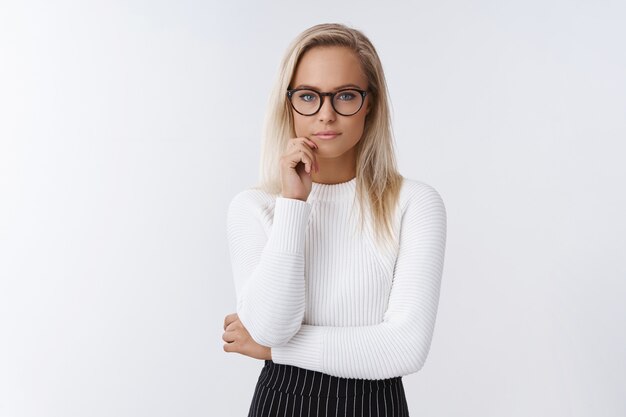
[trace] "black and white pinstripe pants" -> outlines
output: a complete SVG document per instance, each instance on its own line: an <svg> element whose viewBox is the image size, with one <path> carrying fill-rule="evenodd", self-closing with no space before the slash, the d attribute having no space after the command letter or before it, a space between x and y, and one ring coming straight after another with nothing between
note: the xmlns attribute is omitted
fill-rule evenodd
<svg viewBox="0 0 626 417"><path fill-rule="evenodd" d="M343 378L290 365L275 363L271 360L266 360L258 379L249 411L248 417L409 417L408 407L401 377L379 380Z"/></svg>

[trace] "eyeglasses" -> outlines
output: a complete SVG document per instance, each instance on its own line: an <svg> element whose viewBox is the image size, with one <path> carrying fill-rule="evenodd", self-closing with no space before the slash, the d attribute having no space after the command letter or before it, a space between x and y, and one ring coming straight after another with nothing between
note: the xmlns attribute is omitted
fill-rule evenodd
<svg viewBox="0 0 626 417"><path fill-rule="evenodd" d="M341 90L333 93L329 92L321 92L310 89L293 89L287 90L287 95L294 110L300 114L306 116L310 116L315 114L321 109L325 95L331 97L331 104L335 112L343 116L350 116L355 114L362 108L367 92L359 89L351 88Z"/></svg>

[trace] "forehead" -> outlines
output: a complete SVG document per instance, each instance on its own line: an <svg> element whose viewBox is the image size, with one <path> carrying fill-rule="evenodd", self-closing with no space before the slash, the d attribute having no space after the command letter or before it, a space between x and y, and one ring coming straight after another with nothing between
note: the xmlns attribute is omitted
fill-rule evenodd
<svg viewBox="0 0 626 417"><path fill-rule="evenodd" d="M303 85L325 91L332 90L347 84L354 84L364 89L367 88L367 79L363 72L358 58L355 52L348 48L335 46L329 47L315 47L309 50L302 55L294 73L294 76L291 84L293 88Z"/></svg>

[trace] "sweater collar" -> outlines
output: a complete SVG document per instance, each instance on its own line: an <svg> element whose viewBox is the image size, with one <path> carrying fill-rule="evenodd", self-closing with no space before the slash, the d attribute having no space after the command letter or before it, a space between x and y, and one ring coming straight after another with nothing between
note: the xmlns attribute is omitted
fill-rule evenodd
<svg viewBox="0 0 626 417"><path fill-rule="evenodd" d="M312 182L312 187L309 195L307 201L337 201L351 199L354 197L356 188L356 176L350 180L341 183L331 184Z"/></svg>

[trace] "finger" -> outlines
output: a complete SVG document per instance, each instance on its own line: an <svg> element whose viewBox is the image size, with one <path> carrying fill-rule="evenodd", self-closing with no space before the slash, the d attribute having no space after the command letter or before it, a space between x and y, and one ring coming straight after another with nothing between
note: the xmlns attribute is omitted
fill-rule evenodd
<svg viewBox="0 0 626 417"><path fill-rule="evenodd" d="M228 324L224 330L227 331L233 331L235 330L243 327L243 325L239 319L237 319Z"/></svg>
<svg viewBox="0 0 626 417"><path fill-rule="evenodd" d="M312 151L305 146L300 146L295 149L293 154L296 159L296 166L301 160L305 165L307 173L311 171L314 161L314 157Z"/></svg>
<svg viewBox="0 0 626 417"><path fill-rule="evenodd" d="M303 139L309 143L313 148L318 149L318 145L313 141L307 137L303 137Z"/></svg>
<svg viewBox="0 0 626 417"><path fill-rule="evenodd" d="M305 173L310 173L315 166L317 166L315 157L310 147L305 143L303 138L295 138L299 141L293 142L294 144L288 151L288 152L281 157L281 164L285 164L287 168L296 170L300 176L300 172L298 165L302 162Z"/></svg>
<svg viewBox="0 0 626 417"><path fill-rule="evenodd" d="M293 151L283 157L287 164L288 168L298 170L299 163L303 163L305 169L308 173L308 167L307 163L310 159L302 148L297 148L299 149L294 148Z"/></svg>
<svg viewBox="0 0 626 417"><path fill-rule="evenodd" d="M317 149L318 147L316 143L309 138L305 136L301 136L303 137L298 137L293 139L292 142L294 144L306 144L309 148L313 149Z"/></svg>
<svg viewBox="0 0 626 417"><path fill-rule="evenodd" d="M319 173L319 167L316 154L312 151L310 154L313 161L313 167L317 173L318 171ZM309 138L307 137L302 137L303 141L309 144L312 148L316 150L319 148L317 144Z"/></svg>
<svg viewBox="0 0 626 417"><path fill-rule="evenodd" d="M317 161L317 157L315 153L312 153L313 165L313 169L317 172L319 172L319 166ZM318 145L314 142L308 138L304 137L305 141L307 141L314 150L316 150L318 149Z"/></svg>
<svg viewBox="0 0 626 417"><path fill-rule="evenodd" d="M313 169L313 160L306 152L302 151L301 158L302 161L305 165L305 171L310 174Z"/></svg>
<svg viewBox="0 0 626 417"><path fill-rule="evenodd" d="M237 313L232 313L225 316L224 323L224 329L225 331L229 324L238 319L238 317Z"/></svg>
<svg viewBox="0 0 626 417"><path fill-rule="evenodd" d="M302 137L297 137L289 140L288 144L288 148L290 148L297 145L302 143L307 144L309 148L318 149L318 145L313 141L309 138L304 136Z"/></svg>
<svg viewBox="0 0 626 417"><path fill-rule="evenodd" d="M237 343L235 342L231 342L233 343L225 343L223 346L223 350L226 352L239 352L239 347Z"/></svg>
<svg viewBox="0 0 626 417"><path fill-rule="evenodd" d="M222 340L229 343L235 342L237 339L237 332L231 331L226 331L228 332L224 332L222 336Z"/></svg>

